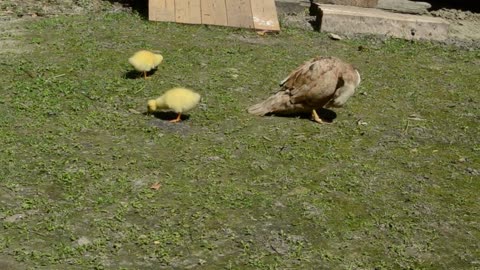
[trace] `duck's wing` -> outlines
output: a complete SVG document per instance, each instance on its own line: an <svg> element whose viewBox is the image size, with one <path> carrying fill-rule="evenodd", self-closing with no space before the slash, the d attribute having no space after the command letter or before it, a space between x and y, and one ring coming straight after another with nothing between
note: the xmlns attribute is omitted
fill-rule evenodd
<svg viewBox="0 0 480 270"><path fill-rule="evenodd" d="M332 57L318 57L309 60L290 73L290 75L285 79L281 83L282 90L289 92L290 96L290 102L308 108L317 108L321 107L332 97L339 82L339 75L341 72L341 67L342 63L339 59Z"/></svg>

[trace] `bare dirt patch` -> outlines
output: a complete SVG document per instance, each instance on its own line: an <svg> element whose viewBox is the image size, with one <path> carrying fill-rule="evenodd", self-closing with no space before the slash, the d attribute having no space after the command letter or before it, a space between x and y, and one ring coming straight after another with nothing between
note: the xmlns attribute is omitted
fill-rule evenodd
<svg viewBox="0 0 480 270"><path fill-rule="evenodd" d="M27 17L48 16L72 14L80 14L86 12L106 10L120 10L125 8L122 1L83 0L55 0L39 1L33 0L15 1L7 0L0 4L0 17Z"/></svg>
<svg viewBox="0 0 480 270"><path fill-rule="evenodd" d="M27 20L37 19L41 17L49 17L61 15L68 15L83 14L89 12L103 11L116 12L132 8L128 4L128 0L124 1L86 0L49 0L45 1L29 0L19 1L7 0L0 2L0 53L20 53L28 51L29 47L28 42L23 41L24 30L21 24Z"/></svg>
<svg viewBox="0 0 480 270"><path fill-rule="evenodd" d="M24 33L24 31L21 26L22 19L14 19L10 20L0 20L0 54L7 53L21 53L29 50L29 46L22 41Z"/></svg>
<svg viewBox="0 0 480 270"><path fill-rule="evenodd" d="M480 29L480 14L469 11L466 11L454 9L447 9L445 8L429 12L430 16L438 17L442 18L446 20L450 23L450 30L449 34L452 39L461 40L480 41L480 31L477 29Z"/></svg>

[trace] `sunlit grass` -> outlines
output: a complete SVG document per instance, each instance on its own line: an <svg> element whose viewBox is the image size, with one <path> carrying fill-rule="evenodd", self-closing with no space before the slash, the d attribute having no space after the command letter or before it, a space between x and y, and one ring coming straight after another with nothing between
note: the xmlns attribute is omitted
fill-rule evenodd
<svg viewBox="0 0 480 270"><path fill-rule="evenodd" d="M101 13L88 16L57 17L26 22L27 35L20 37L22 43L33 48L28 54L0 53L1 88L0 113L0 138L2 142L0 181L2 232L0 236L1 257L14 269L169 269L173 268L230 269L475 269L478 265L479 163L479 53L427 43L368 39L332 41L322 34L289 28L276 35L261 37L250 31L227 28L148 22L132 13ZM363 83L344 109L336 110L337 116L332 125L319 125L306 119L273 117L259 118L247 114L245 108L274 92L279 81L302 62L317 55L334 55L353 63L360 69ZM202 93L202 101L185 122L175 125L143 114L147 100L174 86L188 87ZM160 50L165 59L150 80L130 79L128 57L138 49ZM149 189L153 183L160 183L160 190Z"/></svg>

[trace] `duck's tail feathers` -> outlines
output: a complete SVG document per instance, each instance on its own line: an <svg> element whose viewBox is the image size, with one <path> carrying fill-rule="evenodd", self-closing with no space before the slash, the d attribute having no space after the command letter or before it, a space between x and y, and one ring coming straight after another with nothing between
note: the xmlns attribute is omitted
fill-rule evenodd
<svg viewBox="0 0 480 270"><path fill-rule="evenodd" d="M271 96L264 101L257 104L253 105L247 109L248 113L259 116L263 116L269 114L269 113L273 113L284 110L289 102L289 97L283 93L279 92Z"/></svg>
<svg viewBox="0 0 480 270"><path fill-rule="evenodd" d="M271 112L264 106L264 102L263 102L256 104L252 106L251 106L247 109L248 113L259 116L263 116Z"/></svg>

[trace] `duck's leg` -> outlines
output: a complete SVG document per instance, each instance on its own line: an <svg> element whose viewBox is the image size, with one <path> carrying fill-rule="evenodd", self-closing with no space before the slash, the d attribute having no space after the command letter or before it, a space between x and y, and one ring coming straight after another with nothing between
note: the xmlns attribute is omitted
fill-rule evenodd
<svg viewBox="0 0 480 270"><path fill-rule="evenodd" d="M313 109L312 112L311 120L312 120L318 123L322 124L324 123L320 117L318 115L315 109Z"/></svg>
<svg viewBox="0 0 480 270"><path fill-rule="evenodd" d="M143 71L144 79L147 79L147 72L145 71Z"/></svg>
<svg viewBox="0 0 480 270"><path fill-rule="evenodd" d="M180 122L181 120L181 113L178 113L178 114L177 118L169 121L169 122L174 123Z"/></svg>

